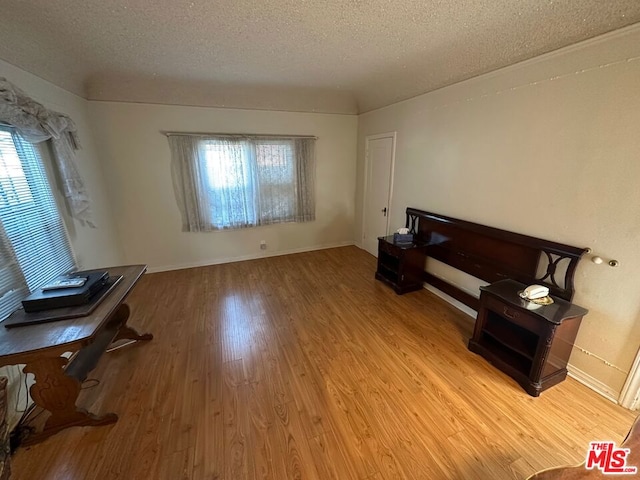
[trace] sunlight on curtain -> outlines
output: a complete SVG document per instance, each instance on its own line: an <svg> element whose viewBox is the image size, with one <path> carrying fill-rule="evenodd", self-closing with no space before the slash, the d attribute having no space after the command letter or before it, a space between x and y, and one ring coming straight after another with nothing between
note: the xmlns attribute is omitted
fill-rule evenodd
<svg viewBox="0 0 640 480"><path fill-rule="evenodd" d="M240 228L256 224L256 177L252 150L238 141L224 139L219 141L207 140L202 140L199 147L205 149L204 162L207 188L205 194L209 200L209 208L211 223L214 228Z"/></svg>
<svg viewBox="0 0 640 480"><path fill-rule="evenodd" d="M182 215L184 231L208 231L224 229L233 229L287 222L303 222L315 220L315 159L313 138L261 137L209 137L185 135L169 135L169 139L172 155L172 172L176 197Z"/></svg>

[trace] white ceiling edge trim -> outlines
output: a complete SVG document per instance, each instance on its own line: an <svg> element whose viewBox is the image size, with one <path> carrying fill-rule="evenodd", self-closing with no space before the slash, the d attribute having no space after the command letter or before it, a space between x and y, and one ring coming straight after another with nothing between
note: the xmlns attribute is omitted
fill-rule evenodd
<svg viewBox="0 0 640 480"><path fill-rule="evenodd" d="M574 51L582 50L598 44L607 42L618 37L623 37L631 34L640 33L640 22L629 26L625 27L590 38L532 58L489 72L480 76L485 76L489 78L503 74L506 71L523 68L561 56L565 55ZM640 54L640 47L637 52ZM472 80L479 77L474 77Z"/></svg>
<svg viewBox="0 0 640 480"><path fill-rule="evenodd" d="M162 77L153 78L112 75L105 75L86 84L88 100L96 100L209 107L220 107L244 109L281 110L308 112L358 114L358 109L356 99L353 93L347 90L298 86L234 84L223 84L211 81L199 81Z"/></svg>
<svg viewBox="0 0 640 480"><path fill-rule="evenodd" d="M370 110L358 113L358 115L364 115L391 107L417 98L463 85L471 85L512 72L524 69L539 63L543 63L556 57L563 56L574 51L579 51L603 43L632 34L640 33L640 23L637 23L593 37L529 59L494 70L417 95L380 107ZM637 52L640 56L640 45Z"/></svg>
<svg viewBox="0 0 640 480"><path fill-rule="evenodd" d="M422 96L442 91L465 84L470 85L528 67L572 52L577 51L624 36L640 32L640 22L599 35L523 61L494 70L432 90L397 101L384 106L365 111L353 113L343 112L321 112L305 110L274 109L255 107L242 107L203 105L172 103L98 99L92 99L88 94L84 96L44 78L33 72L1 58L0 61L13 68L26 73L37 79L65 92L79 99L89 102L99 102L148 105L156 105L201 108L215 108L237 110L269 111L299 113L307 113L317 115L354 115L359 116L386 109ZM46 104L46 99L37 99Z"/></svg>
<svg viewBox="0 0 640 480"><path fill-rule="evenodd" d="M334 112L305 111L301 110L273 109L254 107L243 107L217 106L186 104L150 102L119 100L82 99L90 103L111 104L122 104L161 107L171 107L188 108L207 109L236 110L263 112L292 113L299 114L336 116L337 115L344 116L359 116L360 114L356 113Z"/></svg>

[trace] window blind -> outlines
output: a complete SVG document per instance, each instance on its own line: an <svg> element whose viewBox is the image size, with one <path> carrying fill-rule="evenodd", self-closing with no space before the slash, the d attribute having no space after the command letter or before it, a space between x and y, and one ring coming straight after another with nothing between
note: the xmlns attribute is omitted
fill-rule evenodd
<svg viewBox="0 0 640 480"><path fill-rule="evenodd" d="M33 291L58 275L74 270L75 262L66 229L57 208L40 155L34 146L24 140L12 129L0 126L0 220L3 230L0 240L0 257L3 261L3 266L0 270L0 320L5 318L19 306L20 302L29 291Z"/></svg>

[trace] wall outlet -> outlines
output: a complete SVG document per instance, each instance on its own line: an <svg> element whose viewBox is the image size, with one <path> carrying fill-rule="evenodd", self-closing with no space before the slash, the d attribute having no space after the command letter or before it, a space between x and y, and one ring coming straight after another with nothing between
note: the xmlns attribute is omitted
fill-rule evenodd
<svg viewBox="0 0 640 480"><path fill-rule="evenodd" d="M266 250L267 248L267 244L265 240L261 240L260 243L260 249L262 250Z"/></svg>

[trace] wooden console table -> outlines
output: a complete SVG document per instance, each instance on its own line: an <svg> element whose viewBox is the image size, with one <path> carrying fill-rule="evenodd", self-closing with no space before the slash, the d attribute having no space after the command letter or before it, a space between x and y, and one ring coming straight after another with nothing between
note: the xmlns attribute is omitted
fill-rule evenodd
<svg viewBox="0 0 640 480"><path fill-rule="evenodd" d="M94 426L110 424L117 421L117 414L111 413L97 416L75 405L81 389L81 385L90 371L94 369L100 357L112 342L123 339L140 340L152 340L152 334L140 334L126 324L130 313L128 305L123 302L146 270L144 265L107 268L111 277L123 275L121 280L91 314L82 317L8 329L0 326L0 366L26 363L23 372L34 374L35 382L30 389L31 397L36 405L50 412L42 430L28 437L22 444L28 445L39 442L64 429L73 426ZM62 356L66 351L74 354L70 360Z"/></svg>

